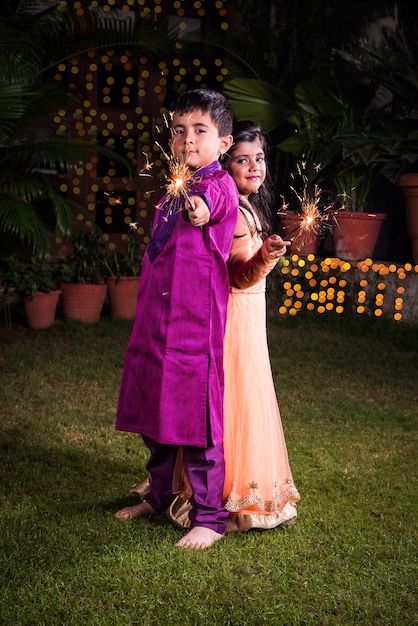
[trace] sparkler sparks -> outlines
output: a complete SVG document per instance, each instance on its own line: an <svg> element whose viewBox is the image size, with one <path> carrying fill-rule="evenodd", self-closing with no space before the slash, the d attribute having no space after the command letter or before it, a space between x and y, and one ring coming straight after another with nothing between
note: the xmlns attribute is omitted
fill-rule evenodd
<svg viewBox="0 0 418 626"><path fill-rule="evenodd" d="M329 217L320 209L319 205L321 198L321 189L316 185L310 190L307 184L300 195L294 187L290 187L299 201L301 209L300 215L301 220L299 229L304 232L312 231L318 235L322 231L322 227Z"/></svg>
<svg viewBox="0 0 418 626"><path fill-rule="evenodd" d="M352 201L352 196L350 196L344 189L342 192L338 194L338 198L341 199L342 208L344 208L348 203ZM355 191L355 187L352 187L350 191L351 193Z"/></svg>
<svg viewBox="0 0 418 626"><path fill-rule="evenodd" d="M149 161L149 157L148 153L144 152L141 153L146 157L146 162L142 168L139 173L139 175L147 176L151 176L151 174L146 173L153 168L154 163Z"/></svg>
<svg viewBox="0 0 418 626"><path fill-rule="evenodd" d="M300 192L296 187L296 184L289 187L297 199L299 204L299 209L297 212L300 218L298 225L291 233L285 233L286 238L298 243L298 247L303 247L308 239L312 239L312 236L319 236L323 234L326 229L331 227L328 212L334 205L324 206L322 200L322 189L316 184L312 185L309 181L309 179L305 172L307 163L303 160L297 167L297 175L301 188ZM289 203L285 203L284 197L282 195L282 205L278 212L278 215L284 215L289 207ZM313 164L314 171L319 172L320 166ZM295 180L295 175L291 176Z"/></svg>
<svg viewBox="0 0 418 626"><path fill-rule="evenodd" d="M185 209L183 199L190 205L192 211L194 208L189 193L193 183L196 182L196 173L189 168L187 161L176 158L173 152L165 150L159 142L155 141L155 146L159 149L167 164L166 170L162 169L162 173L165 179L165 199L163 199L154 207L158 210L164 211L162 218L165 222L169 221L170 216ZM146 161L138 175L152 178L151 171L155 163L150 161L149 153L143 151ZM169 111L168 114L163 114L164 123L165 129L170 129L171 125L169 120L173 118L173 113ZM131 222L129 225L130 229L136 230L138 226L138 222ZM155 129L157 133L162 134L164 130L156 125ZM153 192L145 192L149 195Z"/></svg>
<svg viewBox="0 0 418 626"><path fill-rule="evenodd" d="M168 197L177 199L183 196L183 198L189 202L191 208L193 208L190 197L188 193L188 186L193 178L194 174L190 169L186 161L179 160L171 153L167 153L160 144L156 142L167 162L168 169L168 173L164 173L167 182L166 187L166 193Z"/></svg>

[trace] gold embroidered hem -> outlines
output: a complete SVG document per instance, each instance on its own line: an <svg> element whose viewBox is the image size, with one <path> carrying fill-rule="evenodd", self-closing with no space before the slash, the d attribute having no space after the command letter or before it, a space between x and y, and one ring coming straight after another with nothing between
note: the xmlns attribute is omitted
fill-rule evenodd
<svg viewBox="0 0 418 626"><path fill-rule="evenodd" d="M227 521L227 533L232 532L246 532L250 530L268 530L280 526L289 526L295 523L297 516L297 510L295 505L288 501L280 513L272 514L263 514L251 513L247 514L235 513L231 513Z"/></svg>
<svg viewBox="0 0 418 626"><path fill-rule="evenodd" d="M297 512L296 505L291 502L287 502L280 512L267 514L257 513L230 513L227 523L227 533L234 532L246 532L250 530L267 530L281 526L289 526L295 524L297 517ZM180 494L176 497L171 505L166 512L167 517L178 527L185 529L190 528L189 512L191 508L190 500L185 496Z"/></svg>
<svg viewBox="0 0 418 626"><path fill-rule="evenodd" d="M235 499L229 495L224 505L227 510L232 513L240 512L242 514L251 507L257 507L258 511L269 513L279 512L284 507L284 503L297 501L301 498L296 488L292 483L289 483L285 490L274 496L272 500L264 500L257 495L256 488L251 487L251 493L244 497ZM252 510L247 512L252 514Z"/></svg>

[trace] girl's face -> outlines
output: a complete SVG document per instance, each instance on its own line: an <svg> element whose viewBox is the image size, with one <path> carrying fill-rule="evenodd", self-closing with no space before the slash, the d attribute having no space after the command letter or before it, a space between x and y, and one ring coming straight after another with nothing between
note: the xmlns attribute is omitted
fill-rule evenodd
<svg viewBox="0 0 418 626"><path fill-rule="evenodd" d="M247 197L252 193L257 192L259 188L264 181L266 176L266 168L265 155L260 140L258 139L252 142L242 142L235 144L230 152L230 158L228 159L227 168L234 180L238 188L240 194Z"/></svg>
<svg viewBox="0 0 418 626"><path fill-rule="evenodd" d="M232 136L219 137L218 130L208 113L203 113L199 110L195 110L191 112L183 115L174 114L172 122L172 134L170 144L173 154L178 160L185 161L192 171L208 165L219 158L220 154L224 154L229 149L232 144Z"/></svg>

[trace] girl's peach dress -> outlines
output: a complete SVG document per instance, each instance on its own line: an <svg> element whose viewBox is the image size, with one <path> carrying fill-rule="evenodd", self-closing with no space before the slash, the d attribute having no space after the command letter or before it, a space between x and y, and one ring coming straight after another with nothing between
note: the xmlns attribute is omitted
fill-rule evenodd
<svg viewBox="0 0 418 626"><path fill-rule="evenodd" d="M271 528L278 525L292 523L297 516L295 504L301 498L293 482L273 379L268 348L266 328L266 276L274 267L277 261L261 254L262 239L258 222L249 205L241 198L241 209L229 261L230 280L232 284L243 286L243 280L252 285L247 288L231 287L228 308L224 353L225 387L224 410L224 450L226 466L226 477L224 491L225 506L230 513L229 530L248 530L252 528Z"/></svg>
<svg viewBox="0 0 418 626"><path fill-rule="evenodd" d="M224 449L226 468L226 476L224 490L224 504L229 513L228 531L246 531L254 528L267 529L282 525L289 525L295 521L297 514L295 503L301 499L293 481L273 380L266 333L266 276L276 265L277 259L268 258L261 248L263 242L258 221L245 199L240 198L240 212L229 261L230 280L232 285L229 299L224 350L225 390L224 403ZM180 494L167 513L177 525L188 526L187 511L189 507L187 479L181 469L180 456L173 490Z"/></svg>

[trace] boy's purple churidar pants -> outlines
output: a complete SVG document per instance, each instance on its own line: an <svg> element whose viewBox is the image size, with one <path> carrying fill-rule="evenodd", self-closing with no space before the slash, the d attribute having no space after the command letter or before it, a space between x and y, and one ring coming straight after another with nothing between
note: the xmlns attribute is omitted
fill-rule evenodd
<svg viewBox="0 0 418 626"><path fill-rule="evenodd" d="M192 527L199 526L208 528L220 534L225 534L226 528L226 519L229 514L222 505L225 469L223 443L215 446L204 448L183 445L183 465L191 486L193 493L190 499L192 506L189 515ZM174 497L171 489L173 474L179 446L168 444L160 444L143 435L144 442L151 454L146 466L151 476L151 489L145 500L157 513L164 514Z"/></svg>

